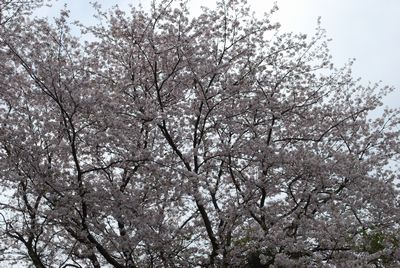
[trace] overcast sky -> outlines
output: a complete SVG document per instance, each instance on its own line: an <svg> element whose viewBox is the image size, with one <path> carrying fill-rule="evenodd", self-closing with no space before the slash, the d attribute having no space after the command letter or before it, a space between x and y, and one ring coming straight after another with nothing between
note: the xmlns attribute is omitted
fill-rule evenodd
<svg viewBox="0 0 400 268"><path fill-rule="evenodd" d="M350 58L356 58L353 70L355 76L361 77L363 82L377 82L382 80L383 84L397 87L395 92L385 99L385 104L394 107L400 107L400 0L276 0L279 10L273 18L282 24L282 30L293 31L307 33L312 33L316 26L318 17L322 17L322 27L326 29L328 37L333 39L330 45L334 63L340 65L346 62ZM46 14L50 16L57 15L57 11L66 3L71 11L71 18L80 20L91 24L93 11L88 0L59 0L57 4L51 9L42 10L41 14ZM99 3L108 8L115 4L126 9L130 2L135 5L141 3L144 7L148 6L150 0L100 0ZM270 0L248 0L256 12L261 13L270 10L274 1ZM191 0L194 11L198 10L198 6L203 5L211 7L215 4L215 0Z"/></svg>

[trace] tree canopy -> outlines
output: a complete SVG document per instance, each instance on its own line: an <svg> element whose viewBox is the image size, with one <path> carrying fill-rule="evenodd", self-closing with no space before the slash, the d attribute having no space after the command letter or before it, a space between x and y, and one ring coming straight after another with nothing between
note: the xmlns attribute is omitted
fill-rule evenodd
<svg viewBox="0 0 400 268"><path fill-rule="evenodd" d="M39 268L48 267L322 267L398 267L400 263L399 192L397 186L400 171L394 167L400 152L399 109L386 109L379 117L372 119L368 114L382 106L382 97L393 89L377 84L364 85L351 75L351 63L341 68L333 67L328 49L325 31L318 26L313 36L282 32L273 19L275 8L261 18L255 17L245 0L219 0L216 9L203 8L199 16L190 15L185 1L155 1L149 11L136 7L124 11L116 7L105 13L97 3L98 23L93 26L78 24L83 35L72 34L68 10L63 10L54 22L29 15L45 1L7 0L0 3L0 184L3 192L0 201L0 264L22 263Z"/></svg>

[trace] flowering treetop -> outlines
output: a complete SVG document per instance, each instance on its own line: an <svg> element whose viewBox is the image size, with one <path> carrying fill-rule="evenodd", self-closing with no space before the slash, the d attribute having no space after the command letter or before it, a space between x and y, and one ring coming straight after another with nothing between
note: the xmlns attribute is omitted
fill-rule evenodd
<svg viewBox="0 0 400 268"><path fill-rule="evenodd" d="M362 86L351 74L351 63L342 68L333 68L324 31L318 28L313 36L278 32L279 25L270 21L273 10L260 19L255 17L244 0L219 1L215 10L204 9L198 17L190 16L185 1L156 1L149 12L133 7L129 12L115 8L107 13L95 4L102 21L94 26L79 25L84 33L93 36L87 41L81 41L70 33L69 11L63 11L54 23L28 16L30 11L44 1L7 1L0 4L0 183L5 193L0 203L1 213L0 236L5 258L0 262L23 261L37 267L337 267L349 266L394 267L399 266L399 193L394 184L400 173L390 164L399 159L399 110L386 110L383 115L372 121L367 114L383 104L380 99L392 89L378 85Z"/></svg>

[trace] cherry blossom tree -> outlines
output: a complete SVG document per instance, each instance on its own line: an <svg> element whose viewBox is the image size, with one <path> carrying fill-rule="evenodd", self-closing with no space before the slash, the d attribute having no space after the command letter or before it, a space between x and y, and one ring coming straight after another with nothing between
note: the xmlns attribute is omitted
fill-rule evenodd
<svg viewBox="0 0 400 268"><path fill-rule="evenodd" d="M215 10L204 8L199 16L190 15L185 2L164 0L153 4L149 12L136 7L126 11L115 8L106 13L95 3L99 21L95 26L79 25L88 42L71 33L68 10L64 10L54 22L29 16L29 11L42 2L27 1L33 4L21 12L19 1L11 0L0 5L0 182L2 189L0 231L3 263L20 262L36 267L354 267L396 267L400 265L399 194L396 184L399 174L394 164L399 160L399 110L387 109L374 120L368 114L382 106L382 97L393 89L376 84L364 85L351 75L351 62L342 68L335 68L331 62L324 30L318 27L313 36L281 32L278 24L270 21L275 8L262 18L256 18L244 0L219 1Z"/></svg>

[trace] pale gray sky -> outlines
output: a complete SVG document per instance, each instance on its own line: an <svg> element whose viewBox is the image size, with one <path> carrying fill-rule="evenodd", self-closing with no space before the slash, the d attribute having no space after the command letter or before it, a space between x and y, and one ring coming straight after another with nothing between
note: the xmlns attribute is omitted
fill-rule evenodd
<svg viewBox="0 0 400 268"><path fill-rule="evenodd" d="M377 82L382 80L384 84L397 87L396 91L384 100L389 107L400 107L400 49L400 0L276 0L279 10L273 18L281 23L284 30L308 33L312 33L316 26L318 17L322 16L322 27L326 29L328 37L333 39L330 45L334 63L338 65L344 64L350 58L356 58L353 70L355 76L361 77L363 82ZM46 14L50 16L56 15L58 10L66 3L71 11L72 20L78 19L85 23L93 23L93 11L88 0L59 0L53 8L42 10L41 14ZM116 4L125 9L129 3L136 5L140 3L144 6L148 6L150 0L98 0L103 7L108 8ZM270 0L248 0L256 12L261 14L270 10L274 1ZM198 6L202 5L211 7L215 4L215 0L190 0L194 11L198 10Z"/></svg>

